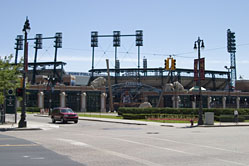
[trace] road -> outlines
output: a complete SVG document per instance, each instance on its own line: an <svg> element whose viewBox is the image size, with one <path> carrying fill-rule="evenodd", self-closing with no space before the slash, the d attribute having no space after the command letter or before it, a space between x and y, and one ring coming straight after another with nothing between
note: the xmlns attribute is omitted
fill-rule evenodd
<svg viewBox="0 0 249 166"><path fill-rule="evenodd" d="M84 165L91 166L162 166L168 165L171 166L184 166L188 165L195 166L222 166L249 166L249 146L248 142L249 134L249 127L237 127L203 128L201 127L189 128L166 127L149 125L132 125L80 120L78 124L71 123L67 124L63 124L57 123L58 128L52 128L49 130L25 131L10 131L0 133L6 136L10 136L30 141L45 148L53 151L61 155L66 155L71 159ZM29 114L28 121L35 121L46 124L51 123L51 120L47 117L35 117Z"/></svg>

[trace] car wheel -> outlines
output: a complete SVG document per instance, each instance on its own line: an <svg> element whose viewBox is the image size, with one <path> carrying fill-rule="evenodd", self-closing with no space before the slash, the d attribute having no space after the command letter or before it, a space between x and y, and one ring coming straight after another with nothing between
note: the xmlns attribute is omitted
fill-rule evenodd
<svg viewBox="0 0 249 166"><path fill-rule="evenodd" d="M56 123L56 119L55 121L54 117L52 117L52 123Z"/></svg>
<svg viewBox="0 0 249 166"><path fill-rule="evenodd" d="M68 122L62 117L61 119L61 123L63 123L63 124Z"/></svg>
<svg viewBox="0 0 249 166"><path fill-rule="evenodd" d="M75 120L74 123L78 123L78 120Z"/></svg>

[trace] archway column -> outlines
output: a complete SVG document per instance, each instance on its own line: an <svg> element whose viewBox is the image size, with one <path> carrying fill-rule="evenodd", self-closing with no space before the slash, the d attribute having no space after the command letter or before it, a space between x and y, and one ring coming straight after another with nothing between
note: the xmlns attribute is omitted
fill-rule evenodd
<svg viewBox="0 0 249 166"><path fill-rule="evenodd" d="M81 95L81 110L79 111L83 112L86 112L86 92L83 92Z"/></svg>
<svg viewBox="0 0 249 166"><path fill-rule="evenodd" d="M45 92L41 91L39 92L38 93L38 107L40 108L44 108L44 93Z"/></svg>
<svg viewBox="0 0 249 166"><path fill-rule="evenodd" d="M100 112L101 112L105 113L106 111L106 100L107 94L106 93L102 93L101 96L101 108Z"/></svg>
<svg viewBox="0 0 249 166"><path fill-rule="evenodd" d="M66 93L65 92L61 92L60 95L60 107L65 107L66 105Z"/></svg>

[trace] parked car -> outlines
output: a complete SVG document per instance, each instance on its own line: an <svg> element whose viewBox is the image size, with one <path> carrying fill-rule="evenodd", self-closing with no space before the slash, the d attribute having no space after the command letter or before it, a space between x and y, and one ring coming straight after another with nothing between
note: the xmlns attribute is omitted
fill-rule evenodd
<svg viewBox="0 0 249 166"><path fill-rule="evenodd" d="M63 123L67 123L69 121L74 121L74 123L78 123L78 116L76 112L75 114L71 108L65 108L57 107L59 108L54 108L51 113L51 115L52 123L56 123L56 121L61 121Z"/></svg>

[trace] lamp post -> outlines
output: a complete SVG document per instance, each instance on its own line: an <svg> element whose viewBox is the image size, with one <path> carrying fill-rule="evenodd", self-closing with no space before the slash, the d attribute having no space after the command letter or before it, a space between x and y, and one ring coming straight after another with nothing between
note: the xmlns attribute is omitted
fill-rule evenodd
<svg viewBox="0 0 249 166"><path fill-rule="evenodd" d="M26 74L28 69L28 50L27 35L29 30L31 29L30 26L29 21L27 16L22 32L23 31L25 36L24 41L25 45L24 50L24 58L23 75L23 103L22 107L21 118L19 122L18 127L21 128L27 127L26 116L26 80L25 82L26 78Z"/></svg>
<svg viewBox="0 0 249 166"><path fill-rule="evenodd" d="M194 49L197 49L198 51L198 78L199 94L199 108L198 115L199 113L198 121L198 125L203 125L203 116L202 118L203 111L202 106L203 108L202 103L202 96L201 85L201 81L200 74L201 76L200 67L200 48L204 48L204 44L203 40L199 39L201 38L199 36L197 41L195 41L194 45Z"/></svg>

